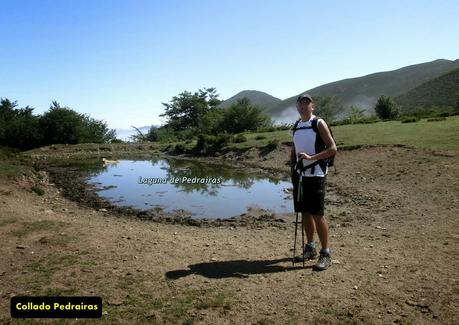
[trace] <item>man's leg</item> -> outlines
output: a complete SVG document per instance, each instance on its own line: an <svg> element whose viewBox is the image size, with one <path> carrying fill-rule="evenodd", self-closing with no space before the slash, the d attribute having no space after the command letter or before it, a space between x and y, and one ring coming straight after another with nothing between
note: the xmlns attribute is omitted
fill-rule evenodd
<svg viewBox="0 0 459 325"><path fill-rule="evenodd" d="M315 225L313 217L311 214L303 212L302 215L303 231L306 233L307 243L304 248L304 253L303 257L305 261L306 260L313 259L317 254L313 237L314 237Z"/></svg>
<svg viewBox="0 0 459 325"><path fill-rule="evenodd" d="M326 270L332 263L330 252L328 245L328 226L324 216L314 215L314 222L315 222L322 249L320 251L320 256L318 262L314 267L315 270L320 271Z"/></svg>
<svg viewBox="0 0 459 325"><path fill-rule="evenodd" d="M306 234L307 242L309 243L313 242L313 238L315 229L315 225L313 217L311 214L303 212L302 214L302 218L303 230Z"/></svg>
<svg viewBox="0 0 459 325"><path fill-rule="evenodd" d="M328 225L326 221L324 216L315 215L313 216L315 224L321 245L322 249L328 249Z"/></svg>

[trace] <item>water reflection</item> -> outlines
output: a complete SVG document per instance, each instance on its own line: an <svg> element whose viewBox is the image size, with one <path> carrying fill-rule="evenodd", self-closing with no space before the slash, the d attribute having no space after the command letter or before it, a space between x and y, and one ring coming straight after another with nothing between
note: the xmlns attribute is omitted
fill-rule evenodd
<svg viewBox="0 0 459 325"><path fill-rule="evenodd" d="M289 182L282 181L258 175L246 174L244 170L186 160L170 159L153 159L148 161L142 160L121 160L116 164L110 165L91 171L90 183L100 187L99 195L109 200L116 205L124 205L144 209L155 207L162 207L167 213L178 209L190 211L195 218L208 217L228 217L241 214L250 206L255 206L277 212L289 212L291 205L283 189L292 186Z"/></svg>

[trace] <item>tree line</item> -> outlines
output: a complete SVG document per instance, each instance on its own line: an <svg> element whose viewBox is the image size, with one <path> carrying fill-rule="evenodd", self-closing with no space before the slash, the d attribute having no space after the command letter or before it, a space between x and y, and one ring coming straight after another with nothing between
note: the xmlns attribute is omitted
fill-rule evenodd
<svg viewBox="0 0 459 325"><path fill-rule="evenodd" d="M34 108L29 106L18 108L17 101L12 101L6 98L0 98L0 145L26 150L42 146L53 144L103 143L107 143L115 141L115 130L109 129L106 122L92 118L88 115L79 113L67 107L62 107L58 102L53 101L48 111L41 115L34 114Z"/></svg>
<svg viewBox="0 0 459 325"><path fill-rule="evenodd" d="M148 132L144 134L137 129L138 133L131 138L135 141L160 141L183 140L191 139L199 135L208 135L215 136L223 134L234 134L247 131L255 131L273 127L273 122L270 117L264 114L262 108L252 104L247 98L240 99L229 107L223 108L219 105L223 102L219 99L215 88L204 88L194 92L185 91L174 97L167 103L162 103L165 109L164 113L159 116L166 117L166 123L160 127L152 126Z"/></svg>
<svg viewBox="0 0 459 325"><path fill-rule="evenodd" d="M204 88L194 92L185 91L175 96L167 103L162 103L165 112L159 116L166 117L166 123L160 127L152 126L146 134L137 129L137 134L131 137L133 142L156 141L166 142L173 141L188 141L201 135L201 143L212 141L216 143L226 140L222 137L218 139L212 137L237 134L248 131L270 131L289 128L285 126L275 126L270 117L263 113L263 108L253 104L246 98L240 99L227 108L222 108L220 99L215 88ZM0 98L0 145L12 147L24 150L52 144L107 143L117 142L115 130L109 128L106 122L92 118L88 115L79 113L54 101L46 112L41 115L34 114L34 108L28 106L19 108L16 101L12 101L6 98ZM372 123L381 120L391 120L403 117L403 113L391 97L381 96L374 107L375 115L371 116L366 115L364 110L357 107L352 107L345 118L336 123L336 117L343 113L343 107L335 98L324 96L315 96L315 114L334 124ZM454 111L459 113L459 99ZM244 141L241 136L238 141ZM439 113L434 109L435 114Z"/></svg>

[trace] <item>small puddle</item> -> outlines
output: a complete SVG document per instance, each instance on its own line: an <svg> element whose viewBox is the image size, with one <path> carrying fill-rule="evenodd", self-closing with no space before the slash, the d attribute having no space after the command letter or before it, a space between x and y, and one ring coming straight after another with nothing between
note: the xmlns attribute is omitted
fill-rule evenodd
<svg viewBox="0 0 459 325"><path fill-rule="evenodd" d="M96 187L98 195L117 206L127 206L145 210L159 208L168 213L180 210L190 211L192 218L227 218L240 215L250 208L258 208L268 210L275 213L285 213L292 212L293 206L291 195L284 189L291 188L291 183L264 176L247 174L241 169L232 168L192 161L171 159L159 159L155 160L120 160L116 163L110 164L98 171L92 170L88 183Z"/></svg>

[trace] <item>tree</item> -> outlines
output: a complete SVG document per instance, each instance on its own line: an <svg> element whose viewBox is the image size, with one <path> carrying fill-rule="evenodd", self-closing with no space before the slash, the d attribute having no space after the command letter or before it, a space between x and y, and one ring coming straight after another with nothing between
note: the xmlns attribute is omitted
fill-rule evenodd
<svg viewBox="0 0 459 325"><path fill-rule="evenodd" d="M90 142L95 143L108 143L115 139L115 130L110 130L105 122L94 119L85 114L81 114L67 107L61 107L58 102L53 101L49 111L45 112L40 118L39 124L43 135L43 145L56 144L69 144L86 143Z"/></svg>
<svg viewBox="0 0 459 325"><path fill-rule="evenodd" d="M315 96L314 100L315 114L316 115L322 118L329 123L334 120L339 113L343 110L342 106L336 99L329 96Z"/></svg>
<svg viewBox="0 0 459 325"><path fill-rule="evenodd" d="M165 107L165 113L160 115L167 117L167 125L171 127L175 131L181 131L189 129L197 129L199 126L201 118L210 111L216 109L221 102L218 98L218 95L215 88L205 88L193 93L186 91L182 92L178 96L174 96L169 103L162 103Z"/></svg>
<svg viewBox="0 0 459 325"><path fill-rule="evenodd" d="M380 96L374 108L377 116L381 119L386 120L395 119L399 114L399 110L397 106L391 97L382 95L383 96Z"/></svg>
<svg viewBox="0 0 459 325"><path fill-rule="evenodd" d="M348 117L349 122L352 124L353 124L365 117L364 112L366 111L363 109L361 109L355 106L351 106L350 111Z"/></svg>
<svg viewBox="0 0 459 325"><path fill-rule="evenodd" d="M30 149L39 145L42 138L38 125L38 117L33 114L33 108L28 106L20 109L16 109L17 105L16 101L12 102L7 99L1 99L0 104L0 144L25 150L26 149Z"/></svg>
<svg viewBox="0 0 459 325"><path fill-rule="evenodd" d="M249 99L243 98L238 100L228 108L224 112L223 118L220 129L229 133L237 133L245 131L253 131L264 127L271 126L272 122L270 118L264 114L260 108L251 104Z"/></svg>
<svg viewBox="0 0 459 325"><path fill-rule="evenodd" d="M209 111L201 117L199 121L198 126L199 133L204 134L209 134L216 135L220 133L225 112L225 110L220 108L216 108Z"/></svg>
<svg viewBox="0 0 459 325"><path fill-rule="evenodd" d="M76 112L67 107L61 107L59 103L55 101L53 101L50 109L41 116L39 124L44 136L43 145L58 144L78 144L78 132L82 122L81 116Z"/></svg>
<svg viewBox="0 0 459 325"><path fill-rule="evenodd" d="M116 139L116 133L114 129L109 129L107 123L103 121L94 119L89 116L85 114L80 115L81 120L81 124L78 130L77 138L79 143L109 143Z"/></svg>

